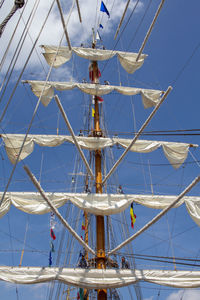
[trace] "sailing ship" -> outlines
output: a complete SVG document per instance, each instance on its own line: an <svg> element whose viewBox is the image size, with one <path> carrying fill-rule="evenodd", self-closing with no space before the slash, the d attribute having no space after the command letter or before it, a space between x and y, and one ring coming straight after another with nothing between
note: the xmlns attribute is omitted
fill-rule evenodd
<svg viewBox="0 0 200 300"><path fill-rule="evenodd" d="M11 251L12 255L10 261L6 251L1 261L0 274L0 281L12 283L13 288L13 298L20 299L21 286L39 284L39 288L46 291L41 297L49 299L140 299L146 298L145 289L152 288L157 298L163 299L170 288L188 289L200 287L200 271L198 271L198 248L196 257L184 254L178 256L173 241L176 220L179 233L190 227L199 229L200 221L198 189L197 196L187 195L200 179L196 176L178 186L161 185L162 195L159 186L153 184L152 170L154 165L149 158L160 160L163 156L166 164L158 166L163 170L155 176L161 184L165 175L171 177L172 169L176 177L180 169L186 173L188 152L194 157L198 143L169 141L145 138L162 135L163 131L147 131L147 127L160 112L160 108L170 96L171 85L166 90L134 86L133 84L124 85L125 72L133 76L142 70L148 57L143 51L163 5L164 1L160 3L155 16L139 51L135 53L112 49L106 50L99 33L103 25L98 22L98 28L91 30L92 38L90 43L72 47L60 3L56 0L63 27L64 36L69 44L63 47L62 42L54 46L42 45L43 55L50 68L45 80L23 79L24 86L29 85L37 101L32 115L24 109L23 117L29 123L23 135L17 130L13 133L2 128L1 136L5 150L1 152L3 176L9 170L10 174L2 186L0 214L2 225L7 215ZM53 68L60 78L59 68L65 68L69 63L73 73L69 81L49 79ZM105 75L106 66L115 59L117 63L117 71L111 68L111 76ZM109 17L111 13L102 0L98 11ZM21 178L14 175L16 171L24 176L23 185L25 190L15 184ZM130 116L135 114L136 108L143 117L136 123ZM184 235L186 245L192 243L190 233ZM141 182L138 165L143 166L144 178ZM81 5L76 1L80 22L81 20ZM6 103L1 118L3 122L9 102ZM48 117L53 128L46 128L45 123ZM88 67L88 75L82 76L82 68ZM16 238L12 235L10 226L12 219L14 223L13 231ZM34 119L39 113L39 129ZM148 155L146 167L141 157ZM17 236L22 225L24 236ZM78 71L74 62L76 58L80 64ZM40 292L36 291L35 300L40 298ZM138 157L138 162L131 161L133 156ZM48 169L52 178L49 182ZM120 34L119 26L116 35ZM20 250L16 248L20 242ZM45 120L40 122L40 116ZM145 188L141 187L145 181Z"/></svg>

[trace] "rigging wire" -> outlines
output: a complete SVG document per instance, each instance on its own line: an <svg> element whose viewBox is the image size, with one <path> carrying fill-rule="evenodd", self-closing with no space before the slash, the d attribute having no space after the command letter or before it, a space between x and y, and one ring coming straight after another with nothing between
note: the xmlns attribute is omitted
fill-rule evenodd
<svg viewBox="0 0 200 300"><path fill-rule="evenodd" d="M114 37L115 40L117 36L120 29L125 16L127 10L130 2L130 0L128 0L124 11L119 24ZM135 3L134 11L135 9L139 3L140 0L137 0L136 5Z"/></svg>
<svg viewBox="0 0 200 300"><path fill-rule="evenodd" d="M77 155L75 160L74 171L73 169L74 178L73 176L74 183L72 183L71 190L71 192L74 192L76 188L78 183L77 178L78 180L78 176L77 175L82 166L83 165L79 155ZM68 261L68 265L70 263L73 251L70 249L73 249L75 241L75 239L70 235L68 235L68 238L66 248L64 264L65 266ZM65 229L63 228L62 236L60 240L59 251L60 254L58 254L56 264L59 265L61 251L62 251L64 239ZM63 285L64 284L59 283L57 286L57 289L55 293L55 299L58 299L61 289ZM56 284L52 283L50 289L48 298L52 300L53 296L55 285ZM77 227L80 222L79 217L76 216L75 230L77 230ZM73 213L74 208L75 210L74 205L70 214L71 215L77 215ZM79 211L79 216L80 214L80 209ZM69 255L67 254L72 253ZM66 218L67 220L67 215ZM63 289L64 291L64 286Z"/></svg>
<svg viewBox="0 0 200 300"><path fill-rule="evenodd" d="M115 49L124 32L128 24L129 24L130 20L135 12L137 7L137 4L138 6L140 0L137 0L128 19L124 27L120 33L118 37L118 39L115 44L114 47L113 51Z"/></svg>
<svg viewBox="0 0 200 300"><path fill-rule="evenodd" d="M10 243L11 253L12 265L14 265L14 258L13 245L11 235L11 231L10 218L8 213L7 215L8 227L9 233L9 237ZM2 157L3 174L4 182L4 187L5 185L5 165L4 160L2 155ZM19 300L18 286L16 283L15 287L16 286L15 288L17 300Z"/></svg>
<svg viewBox="0 0 200 300"><path fill-rule="evenodd" d="M42 173L43 169L42 171L43 167L44 153L43 151L42 154L41 160L40 169L39 180L38 180L41 185L41 179Z"/></svg>
<svg viewBox="0 0 200 300"><path fill-rule="evenodd" d="M194 160L194 164L195 162L198 166L199 168L200 166L200 161L197 160L191 151L189 151L190 154ZM184 164L193 163L191 162L187 162Z"/></svg>
<svg viewBox="0 0 200 300"><path fill-rule="evenodd" d="M197 50L199 50L200 44L200 42L198 42L198 43L194 49L191 54L185 62L183 66L177 74L173 81L172 80L172 85L175 86L175 85L185 70L186 68L190 63L195 54L196 54Z"/></svg>
<svg viewBox="0 0 200 300"><path fill-rule="evenodd" d="M137 34L139 31L140 27L141 27L147 13L150 8L151 4L152 4L152 0L149 0L149 2L147 6L145 11L144 12L144 13L137 27L131 40L127 48L127 50L128 50L135 39Z"/></svg>
<svg viewBox="0 0 200 300"><path fill-rule="evenodd" d="M173 261L174 269L176 272L177 268L176 266L177 264L174 252L174 248L172 240L172 235L170 229L168 217L167 213L166 215L166 218L168 231L169 239L169 247L167 251L168 253L169 249L170 247L171 249L172 255L173 257Z"/></svg>
<svg viewBox="0 0 200 300"><path fill-rule="evenodd" d="M8 225L10 240L10 244L12 252L11 255L12 261L12 265L14 265L14 260L13 245L11 236L11 232L10 219L9 214L7 214ZM16 283L16 289L15 287L16 293L17 300L19 300L18 286Z"/></svg>
<svg viewBox="0 0 200 300"><path fill-rule="evenodd" d="M157 259L170 260L173 262L174 257L172 256L166 256L152 255L144 254L134 253L135 258L136 257L145 258L153 258ZM199 262L200 264L200 259L194 259L190 257L176 257L177 262L178 261L193 262ZM117 253L121 256L125 255L130 257L130 258L134 255L132 254L131 254L124 252L119 252Z"/></svg>
<svg viewBox="0 0 200 300"><path fill-rule="evenodd" d="M2 7L5 1L6 0L1 0L0 5L0 9Z"/></svg>
<svg viewBox="0 0 200 300"><path fill-rule="evenodd" d="M7 191L9 185L12 179L12 177L14 173L18 160L19 159L17 159L12 171L6 187L4 191L4 195ZM42 31L43 27L45 24L47 20L51 10L55 1L53 1L50 9L44 22L37 39L36 40L36 41L32 49L33 50L36 43ZM35 111L34 111L32 119L29 125L29 128L26 135L27 136L29 131L35 115L37 111L38 105L39 107L40 100L38 100L38 102L36 106ZM1 204L3 201L4 197L5 196L3 196L1 200ZM23 146L23 144L21 149L22 151ZM26 63L29 61L27 59L27 62ZM22 75L23 71L21 74ZM25 144L25 139L24 142ZM26 64L24 65L26 66ZM49 74L50 76L50 73Z"/></svg>
<svg viewBox="0 0 200 300"><path fill-rule="evenodd" d="M169 235L169 240L170 244L168 250L166 251L169 251L170 246L171 248L171 249L173 256L173 258L172 256L174 268L176 271L176 263L178 259L179 258L175 258L174 249L173 241L172 236L174 232L175 228L175 221L177 213L177 210L174 210L174 214L172 224L172 228L170 232L170 230L168 218L168 215L166 215L168 231ZM180 187L183 186L183 179L184 169L184 165L182 169L183 170L180 184ZM161 290L159 287L159 291L157 299L158 297L158 300L161 292ZM179 190L179 194L181 191L181 187Z"/></svg>
<svg viewBox="0 0 200 300"><path fill-rule="evenodd" d="M4 78L3 82L2 82L0 90L2 90L3 87L5 83L7 77L8 77L7 81L1 96L0 98L0 102L2 102L2 100L6 91L7 87L13 72L23 46L26 39L26 37L28 33L28 31L33 21L33 19L37 10L40 0L36 0L34 4L33 8L30 14L21 36L16 48L13 56L10 63ZM10 75L9 73L10 71Z"/></svg>
<svg viewBox="0 0 200 300"><path fill-rule="evenodd" d="M18 156L14 165L8 181L2 197L0 201L0 206L1 206L11 181L19 159L21 153L25 143L27 137L30 130L38 108L41 100L41 95L36 105L30 122L24 139L22 145L18 154ZM53 1L45 19L37 38L36 39L31 51L25 63L23 70L22 70L20 75L14 88L10 98L9 99L6 108L3 113L1 117L0 122L1 122L3 118L14 93L18 84L20 80L24 70L26 66L38 40L46 23L52 9L55 2L55 0L53 0ZM47 81L50 75L52 68L52 66L51 66L48 74L46 80ZM44 87L45 89L45 84Z"/></svg>
<svg viewBox="0 0 200 300"><path fill-rule="evenodd" d="M64 164L60 166L55 169L56 168L43 172L44 176L45 175L49 172L55 171L55 170L60 168L64 166L66 166L66 164ZM27 89L25 89L27 92L28 97L30 98L30 94L28 93ZM39 118L38 113L37 116L41 124L41 120ZM59 181L55 181L57 180L53 181L59 183ZM15 180L17 181L13 181L16 182L20 180ZM43 182L49 182L47 181L43 180L45 181ZM4 131L3 128L2 131ZM21 181L23 181L22 179ZM24 181L26 181L25 179ZM56 156L57 158L57 155Z"/></svg>
<svg viewBox="0 0 200 300"><path fill-rule="evenodd" d="M23 74L31 56L41 34L49 16L51 10L52 10L55 0L53 0L53 2L45 20L35 41L29 54L22 69L15 85L10 96L4 109L1 115L0 119L0 123L1 123L5 115L9 105L12 99L20 81Z"/></svg>
<svg viewBox="0 0 200 300"><path fill-rule="evenodd" d="M23 8L22 12L20 12L20 16L18 20L12 35L6 48L6 50L1 60L0 65L0 73L1 71L3 66L6 58L8 54L8 52L10 48L12 42L14 38L15 34L17 30L23 14L25 10L26 6L28 2L26 2ZM0 90L0 92L2 88L1 86Z"/></svg>
<svg viewBox="0 0 200 300"><path fill-rule="evenodd" d="M159 240L161 240L156 244L154 244L154 245L144 249L141 251L140 252L140 253L144 251L148 251L155 247L156 247L164 243L164 242L168 242L168 239L161 239L161 238L157 236L156 238ZM173 235L172 238L173 239L174 239L179 236L186 233L187 232L196 229L196 225L195 225L191 227L190 227L185 230ZM183 251L185 251L187 254L188 256L188 249L185 249L182 245L176 244L175 243L173 244L177 246L177 247ZM191 252L191 255L194 255L194 252ZM152 234L148 233L149 236L152 236Z"/></svg>
<svg viewBox="0 0 200 300"><path fill-rule="evenodd" d="M171 164L169 163L151 163L150 166L153 167L167 166L171 166ZM126 162L134 165L136 165L149 166L149 163L143 163L142 161L142 163L130 161L128 161ZM195 161L188 162L184 162L184 165L194 164L198 164L199 167L200 165L200 161L195 160ZM174 165L176 165L175 163Z"/></svg>
<svg viewBox="0 0 200 300"><path fill-rule="evenodd" d="M136 8L138 3L140 0L137 0L137 1L134 6L130 16L124 27L119 36L117 41L116 41L112 50L114 51L116 48L116 47L120 40L122 35L123 35L123 33L127 26L130 20L130 19L135 11ZM107 63L105 63L101 73L103 74L104 71L108 64L108 61L105 62Z"/></svg>
<svg viewBox="0 0 200 300"><path fill-rule="evenodd" d="M73 251L74 247L75 239L72 235L68 234L68 238L65 250L64 267L67 263L69 265L71 261ZM78 224L80 224L80 210L78 210L78 214L75 213L75 207L73 206L71 207L70 216L75 216L75 230L77 233ZM74 170L74 173L77 174L78 172L79 165L82 163L81 159L79 155L76 155L76 162ZM76 174L74 178L75 182L73 183L72 181L71 186L71 191L75 192L76 191L77 183L77 176ZM59 283L57 287L57 290L55 295L55 299L59 299L58 298L61 288L64 285L61 283ZM63 227L64 235L66 232L65 227L64 229ZM53 294L53 292L51 297L49 297L49 300L52 299ZM63 245L63 241L61 250L62 252ZM70 254L68 257L68 250ZM60 262L60 257L58 257L58 258Z"/></svg>
<svg viewBox="0 0 200 300"><path fill-rule="evenodd" d="M118 39L115 44L113 48L113 52L114 51L124 32L132 17L132 16L136 9L139 2L139 0L136 1L138 2L136 2L134 7L133 8L131 13L124 27L120 33L118 37ZM150 0L149 3L149 4L146 9L142 19L137 29L136 28L136 33L137 35L137 30L139 30L140 26L141 26L145 16L150 7L151 3L152 0ZM103 73L105 69L109 62L108 60L104 65L102 72ZM130 47L130 46L132 42L131 40L131 42L128 47ZM135 36L134 34L134 38L135 40Z"/></svg>
<svg viewBox="0 0 200 300"><path fill-rule="evenodd" d="M0 25L0 38L8 22L19 8L22 8L24 5L24 0L15 0L14 3L14 5L7 17L6 17Z"/></svg>
<svg viewBox="0 0 200 300"><path fill-rule="evenodd" d="M141 257L137 257L137 255L135 255L135 258L139 260L152 261L161 263L172 264L174 265L174 259L178 259L175 257L173 257L171 261L161 259L153 258ZM176 265L185 266L200 267L200 264L197 265L196 263L188 263L180 262L176 261ZM129 256L127 255L126 255L127 257Z"/></svg>
<svg viewBox="0 0 200 300"><path fill-rule="evenodd" d="M66 245L64 265L69 264L71 259L71 256L73 252L73 248L75 240L69 233L66 243ZM64 243L64 239L66 232L65 228L63 228L61 234L60 242L59 246L59 250L56 261L56 265L59 266L60 264L61 255ZM78 173L78 169L81 162L80 157L79 155L76 155L75 163L74 167L73 174L77 174ZM76 214L74 214L74 206L72 207L68 205L67 209L65 215L66 213L65 219L67 220L69 216L75 215L76 216ZM71 192L73 192L76 190L77 182L77 175L74 175L74 183L71 182ZM48 299L52 299L54 291L55 285L54 281L53 283L52 281L49 293ZM63 283L59 283L57 286L57 290L56 292L55 299L58 299L58 295L60 291L62 284ZM80 210L79 209L78 217L76 217L75 223L75 230L77 230L77 227L80 222L79 223L80 217L79 219L80 214ZM67 253L70 254L68 258ZM66 259L69 258L67 262Z"/></svg>
<svg viewBox="0 0 200 300"><path fill-rule="evenodd" d="M121 236L126 238L129 236L129 232L127 223L126 220L124 212L123 214L120 214L120 218L121 218L118 230L118 232L121 232ZM142 299L142 295L139 283L138 283L134 285L135 293L137 297L137 299ZM116 247L116 242L114 238L114 232L115 230L113 229L112 222L110 222L109 223L111 229L110 232L112 235L112 247L113 249L115 245ZM110 158L110 165L113 165L114 161L114 157L113 153L112 148L106 149L107 153L109 150L110 155L107 157ZM107 128L104 117L103 108L102 111L102 115L101 113L102 119L102 124L101 126L105 133L107 132ZM127 245L127 249L128 249L130 253L133 253L132 245ZM117 172L114 176L115 182L119 182L118 176ZM132 299L132 294L129 286L128 290L130 298ZM113 219L111 218L109 218L110 221ZM115 235L116 236L119 234L117 233ZM104 109L105 111L105 107L104 105ZM108 161L107 164L108 166Z"/></svg>

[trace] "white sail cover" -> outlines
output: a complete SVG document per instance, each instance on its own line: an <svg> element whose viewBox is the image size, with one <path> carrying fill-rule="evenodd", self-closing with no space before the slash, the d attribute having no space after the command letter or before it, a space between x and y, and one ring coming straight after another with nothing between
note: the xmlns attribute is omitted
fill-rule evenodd
<svg viewBox="0 0 200 300"><path fill-rule="evenodd" d="M56 280L68 285L77 286L75 287L90 289L97 289L120 288L138 282L143 281L160 285L179 288L196 288L200 287L200 271L191 271L159 270L137 270L94 269L67 268L45 267L12 267L2 266L0 269L0 280L1 280L17 284L32 284L48 282Z"/></svg>
<svg viewBox="0 0 200 300"><path fill-rule="evenodd" d="M42 45L43 50L45 51L43 54L48 64L56 68L60 67L71 59L72 53L74 53L78 56L92 61L102 61L110 59L116 55L118 58L121 65L127 72L131 74L133 73L142 66L147 55L143 54L142 53L137 63L136 60L138 54L134 53L118 51L109 50L97 49L78 47L72 47L72 51L68 49L70 48L61 46L61 47Z"/></svg>
<svg viewBox="0 0 200 300"><path fill-rule="evenodd" d="M151 195L129 194L97 194L75 193L46 193L47 196L57 208L61 207L68 201L70 201L82 210L97 215L110 215L119 213L123 211L133 202L155 209L164 209L174 201L177 196L173 195ZM52 211L46 202L39 193L31 192L7 192L5 196L2 204L0 207L0 217L2 217L9 211L11 204L18 209L29 214L44 214ZM196 224L200 227L200 197L190 196L184 196L175 207L178 207L184 203L185 203L189 214ZM4 193L0 192L0 199Z"/></svg>
<svg viewBox="0 0 200 300"><path fill-rule="evenodd" d="M27 80L23 83L28 83L31 87L32 91L37 97L41 97L41 101L46 107L54 96L54 89L61 91L71 90L75 88L79 89L83 92L91 95L102 96L111 93L113 90L121 94L129 96L134 95L141 94L144 107L149 108L155 106L160 101L163 91L157 90L139 88L131 87L127 87L107 85L103 85L90 83L79 83L67 82L37 81Z"/></svg>
<svg viewBox="0 0 200 300"><path fill-rule="evenodd" d="M168 142L158 141L141 140L137 140L133 146L131 147L130 151L134 152L143 153L149 153L156 150L160 147L162 147L164 153L169 162L171 163L174 168L179 168L186 159L188 154L189 146L197 147L199 145L193 145L185 143ZM33 152L35 143L41 146L53 147L58 146L66 142L74 143L74 142L71 136L59 135L33 135L29 134L27 138L20 156L19 161L24 159ZM104 149L102 148L113 146L117 144L125 148L126 149L132 141L131 139L111 138L96 137L92 137L76 136L77 140L81 148L89 150L93 150ZM11 162L14 163L18 155L25 136L24 134L2 134L1 136L3 139L8 157Z"/></svg>

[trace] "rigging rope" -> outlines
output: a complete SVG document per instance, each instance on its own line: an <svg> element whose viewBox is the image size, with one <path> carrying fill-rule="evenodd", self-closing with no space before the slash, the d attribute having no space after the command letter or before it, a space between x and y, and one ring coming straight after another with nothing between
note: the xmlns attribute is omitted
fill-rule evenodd
<svg viewBox="0 0 200 300"><path fill-rule="evenodd" d="M127 50L128 50L135 39L138 32L142 24L149 9L151 5L153 0L149 0L149 2L143 15L143 16L140 21L136 29L132 39L131 40L127 48ZM129 22L129 19L128 20Z"/></svg>
<svg viewBox="0 0 200 300"><path fill-rule="evenodd" d="M32 54L36 44L43 29L45 23L46 23L46 19L44 25L43 23L42 29L41 29L29 54L27 59L26 60L23 68L13 89L11 95L8 100L4 110L0 118L0 123L1 123L4 117L10 103L12 99L20 81L24 71L27 65ZM4 96L5 90L7 86L11 75L13 70L14 66L13 66L12 70L3 93L0 99L1 102L3 97ZM22 44L18 53L18 56L21 50L22 46L24 44ZM37 9L39 2L37 2L37 7L34 9ZM39 1L41 0L36 0ZM22 42L23 43L24 43L24 41ZM16 64L16 59L15 62ZM23 39L25 40L25 38Z"/></svg>
<svg viewBox="0 0 200 300"><path fill-rule="evenodd" d="M65 228L63 227L62 229L59 246L58 252L56 260L56 266L59 266L60 264L61 254L63 250L64 240L66 232ZM72 235L68 235L68 238L66 242L66 252L68 249L68 253L70 253L70 257L69 262L70 263L71 256L73 249L73 247L71 251L69 250L72 248L68 248L75 244L71 242L75 240L74 237ZM73 215L74 208L75 207L68 204L65 214L65 219L68 220L68 217ZM52 282L49 288L48 296L47 296L49 300L51 300L53 297L54 290L55 286L55 282ZM75 163L74 165L73 174L77 174L78 172L78 168L80 161L80 156L78 155L76 155ZM74 185L72 182L71 185L71 192L75 192L76 190L77 180L77 175L75 175L75 180ZM75 228L76 231L77 229L77 225L79 221L80 211L79 209L79 215L76 219ZM57 286L57 292L55 293L58 293L58 288L60 291L61 287L61 283L60 282Z"/></svg>
<svg viewBox="0 0 200 300"><path fill-rule="evenodd" d="M120 29L125 16L127 10L130 2L130 0L128 0L124 11L119 24L117 30L115 34L114 38L115 40L117 36ZM128 21L129 21L133 13L137 7L137 4L138 6L140 0L136 0L138 1L136 2L131 14L131 16L130 16Z"/></svg>
<svg viewBox="0 0 200 300"><path fill-rule="evenodd" d="M26 23L23 31L12 58L6 73L4 77L4 79L0 88L1 91L5 83L7 76L8 76L7 82L0 98L0 102L1 102L3 98L7 88L9 82L13 72L23 46L30 27L33 21L33 19L37 10L40 0L36 0L33 8ZM30 24L29 22L30 20ZM13 62L14 60L14 64ZM12 69L11 67L12 65ZM11 72L10 70L11 68ZM10 72L10 74L8 73ZM9 77L8 75L9 74Z"/></svg>
<svg viewBox="0 0 200 300"><path fill-rule="evenodd" d="M44 154L44 152L42 152L41 163L40 168L39 181L40 185L41 183L41 179L43 166Z"/></svg>
<svg viewBox="0 0 200 300"><path fill-rule="evenodd" d="M36 114L40 103L42 94L45 88L45 84L44 87L40 97L39 98L34 111L25 136L21 147L19 153L19 154L14 165L7 184L2 197L0 201L0 206L1 206L11 181L17 165L23 148L27 137L29 132L30 132L31 127ZM4 110L0 119L0 124L5 114L9 104L13 96L19 82L27 64L29 60L37 42L41 34L49 16L55 2L55 0L53 0L50 8L45 19L40 31L37 37L29 55L21 72L16 84ZM52 66L51 66L48 74L46 79L46 83L50 75L52 68Z"/></svg>
<svg viewBox="0 0 200 300"><path fill-rule="evenodd" d="M0 9L2 7L5 1L6 0L1 0L0 5Z"/></svg>
<svg viewBox="0 0 200 300"><path fill-rule="evenodd" d="M174 270L176 271L177 270L176 266L176 262L175 258L174 249L172 241L172 237L169 225L168 215L166 214L167 225L168 229L169 239L170 246L168 247L172 247L171 248L173 259Z"/></svg>
<svg viewBox="0 0 200 300"><path fill-rule="evenodd" d="M68 238L67 243L65 249L65 253L64 266L68 265L66 264L70 265L71 261L74 248L75 240L73 236L72 235L68 235ZM73 205L70 214L70 216L75 216L75 230L77 233L78 226L80 223L80 218L81 210L79 209L77 214L73 211L76 209ZM76 163L74 168L74 172L76 175L79 171L79 167L82 162L79 155L76 155ZM59 295L62 285L64 291L65 285L61 283L60 282L57 286L57 290L56 292L55 299L59 299ZM77 187L78 182L77 179L77 177L79 176L75 175L75 183L74 187L72 182L71 188L71 192L75 192ZM65 230L63 227L63 231L65 232ZM62 242L62 246L63 248L63 244ZM76 252L74 253L76 253L75 255L78 253ZM51 299L50 296L49 299ZM69 254L70 252L70 256Z"/></svg>
<svg viewBox="0 0 200 300"><path fill-rule="evenodd" d="M9 49L13 40L15 34L17 30L23 14L25 10L26 6L28 2L26 2L23 8L22 13L20 13L20 18L18 20L12 35L8 44L5 52L0 63L0 73L1 71L3 66L6 58L8 54ZM0 90L0 92L2 88L1 86Z"/></svg>
<svg viewBox="0 0 200 300"><path fill-rule="evenodd" d="M13 249L13 245L11 235L11 231L10 220L9 213L7 216L8 222L9 234L10 240L10 244L12 252L11 256L12 258L12 265L14 265L14 260ZM19 300L18 287L16 283L16 287L15 291L16 289L16 294L17 300Z"/></svg>
<svg viewBox="0 0 200 300"><path fill-rule="evenodd" d="M14 6L13 7L8 15L0 25L0 38L2 34L4 29L8 22L19 8L22 8L24 5L24 0L15 0Z"/></svg>
<svg viewBox="0 0 200 300"><path fill-rule="evenodd" d="M184 71L191 61L193 57L196 53L200 46L200 41L196 46L192 52L192 53L186 61L182 68L180 70L175 78L172 82L172 83L174 86Z"/></svg>

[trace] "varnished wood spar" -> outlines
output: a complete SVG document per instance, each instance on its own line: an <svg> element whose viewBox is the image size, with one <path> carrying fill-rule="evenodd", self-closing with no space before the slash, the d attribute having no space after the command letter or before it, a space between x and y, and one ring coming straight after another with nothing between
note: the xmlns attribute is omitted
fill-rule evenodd
<svg viewBox="0 0 200 300"><path fill-rule="evenodd" d="M132 241L142 233L148 229L148 228L154 224L162 217L172 208L191 190L199 181L200 183L200 176L198 176L192 181L190 185L188 185L182 193L169 205L153 218L150 222L146 223L143 227L130 237L108 253L108 255L114 254L115 253L123 247Z"/></svg>
<svg viewBox="0 0 200 300"><path fill-rule="evenodd" d="M146 44L150 35L152 31L156 21L164 4L165 0L162 0L159 6L152 22L145 37L140 49L138 53L138 55L136 59L136 63L138 61Z"/></svg>
<svg viewBox="0 0 200 300"><path fill-rule="evenodd" d="M141 127L135 136L132 141L122 154L120 157L113 166L109 172L104 179L102 183L103 186L107 180L112 174L124 158L127 154L128 152L135 143L136 141L139 137L145 128L149 123L152 119L155 114L172 89L172 88L170 85L167 90L163 95L161 99L157 104L154 109L146 120Z"/></svg>
<svg viewBox="0 0 200 300"><path fill-rule="evenodd" d="M68 44L69 50L70 50L72 49L69 37L65 23L65 22L61 6L60 1L61 0L56 0L57 4L60 14L62 24L66 39Z"/></svg>
<svg viewBox="0 0 200 300"><path fill-rule="evenodd" d="M99 269L105 269L106 267L105 254L105 238L104 221L104 217L102 216L96 216L96 247L97 251L96 264L96 268ZM95 153L95 169L96 189L96 193L101 193L103 192L102 185L102 180L101 159L101 150L96 150ZM95 101L94 126L94 136L101 136L102 132L100 127L99 108L98 99L96 95L94 99ZM98 77L98 65L96 61L92 62L93 78L93 83L97 83L99 82ZM97 293L97 299L100 300L106 300L107 298L107 290L98 290Z"/></svg>
<svg viewBox="0 0 200 300"><path fill-rule="evenodd" d="M67 126L70 132L75 145L77 148L77 149L79 152L82 159L85 164L88 171L92 179L93 179L93 174L91 169L80 146L76 137L69 121L63 107L59 98L58 95L54 95L56 96L54 97L62 115Z"/></svg>
<svg viewBox="0 0 200 300"><path fill-rule="evenodd" d="M29 169L26 165L23 167L30 179L38 190L38 191L42 197L47 203L56 216L58 217L61 222L68 230L78 241L85 249L87 251L88 251L94 255L95 253L82 239L76 232L61 215L56 207L51 200L47 197L40 184L36 178Z"/></svg>

